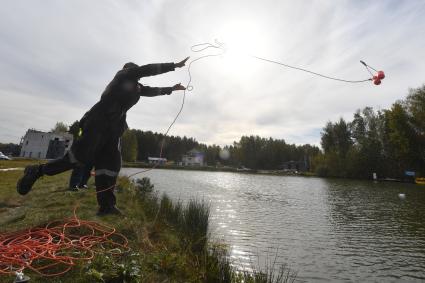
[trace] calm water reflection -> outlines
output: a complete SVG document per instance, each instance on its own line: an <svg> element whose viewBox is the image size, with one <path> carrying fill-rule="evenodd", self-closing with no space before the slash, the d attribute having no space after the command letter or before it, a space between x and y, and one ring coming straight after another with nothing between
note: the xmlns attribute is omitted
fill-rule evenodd
<svg viewBox="0 0 425 283"><path fill-rule="evenodd" d="M256 256L260 254L260 262L264 261L264 256L269 254L269 261L277 255L278 262L286 263L298 272L298 281L363 281L393 281L420 282L425 281L425 187L407 184L383 183L375 183L363 181L294 177L267 176L231 173L161 170L153 170L142 175L150 178L159 192L165 192L174 199L186 200L192 198L205 199L211 203L212 224L211 231L215 238L223 239L231 245L231 256L237 266L249 266L251 261L257 262ZM124 169L122 173L133 173L140 169ZM398 197L398 193L406 193L406 199L402 200Z"/></svg>

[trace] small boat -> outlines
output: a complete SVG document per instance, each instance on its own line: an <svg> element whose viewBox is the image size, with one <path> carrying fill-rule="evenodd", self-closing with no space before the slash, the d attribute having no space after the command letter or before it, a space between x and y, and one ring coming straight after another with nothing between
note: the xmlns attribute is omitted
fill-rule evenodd
<svg viewBox="0 0 425 283"><path fill-rule="evenodd" d="M425 178L423 177L419 177L415 179L415 182L416 184L425 185Z"/></svg>

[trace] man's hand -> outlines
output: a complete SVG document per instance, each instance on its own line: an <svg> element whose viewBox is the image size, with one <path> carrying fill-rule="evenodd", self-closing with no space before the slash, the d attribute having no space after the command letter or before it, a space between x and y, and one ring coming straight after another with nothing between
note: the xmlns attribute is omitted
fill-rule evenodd
<svg viewBox="0 0 425 283"><path fill-rule="evenodd" d="M182 90L186 90L186 89L183 85L182 86L180 82L179 84L177 84L172 87L173 91Z"/></svg>
<svg viewBox="0 0 425 283"><path fill-rule="evenodd" d="M176 63L175 64L175 68L180 68L184 66L185 66L186 61L191 57L186 57L185 59L180 62Z"/></svg>

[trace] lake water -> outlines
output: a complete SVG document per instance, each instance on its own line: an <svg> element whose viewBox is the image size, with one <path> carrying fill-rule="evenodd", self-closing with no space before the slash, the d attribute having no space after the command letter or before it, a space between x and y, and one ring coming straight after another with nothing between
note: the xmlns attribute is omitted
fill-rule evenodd
<svg viewBox="0 0 425 283"><path fill-rule="evenodd" d="M257 255L262 265L265 259L285 263L292 269L298 272L297 280L303 282L339 282L343 281L360 282L425 282L425 186L396 183L378 183L340 179L330 179L284 176L271 176L231 173L173 170L155 170L135 176L141 178L145 176L150 178L156 190L167 193L173 199L187 200L191 198L204 199L211 204L211 233L217 239L223 239L230 245L231 255L235 265L247 268L252 262L257 265ZM142 170L126 168L122 171L125 175ZM400 192L405 194L405 200L399 197Z"/></svg>

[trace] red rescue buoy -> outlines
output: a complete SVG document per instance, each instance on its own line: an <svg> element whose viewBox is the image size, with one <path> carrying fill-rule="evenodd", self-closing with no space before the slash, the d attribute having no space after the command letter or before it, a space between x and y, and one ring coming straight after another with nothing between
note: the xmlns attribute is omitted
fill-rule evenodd
<svg viewBox="0 0 425 283"><path fill-rule="evenodd" d="M377 76L379 80L381 80L385 78L385 73L382 71L378 71Z"/></svg>

